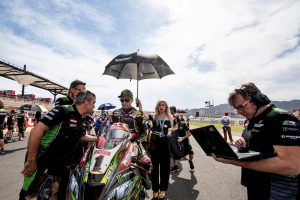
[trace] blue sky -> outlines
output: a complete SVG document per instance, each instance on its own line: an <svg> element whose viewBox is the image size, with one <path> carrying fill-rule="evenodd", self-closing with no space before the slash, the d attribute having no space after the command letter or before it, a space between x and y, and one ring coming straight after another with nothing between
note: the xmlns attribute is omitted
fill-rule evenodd
<svg viewBox="0 0 300 200"><path fill-rule="evenodd" d="M204 101L213 101L216 105L227 102L228 93L245 81L253 81L273 100L285 100L300 99L300 47L300 1L292 0L270 0L266 1L252 0L234 0L230 1L222 0L190 0L186 1L174 0L143 0L87 1L55 0L49 1L1 0L0 5L0 58L21 67L25 64L29 70L67 87L75 79L80 79L87 82L87 88L97 94L97 105L106 102L120 104L117 97L121 91L126 88L131 89L136 95L136 81L118 80L109 76L102 75L105 65L118 54L131 53L138 49L143 53L154 53L160 55L170 66L175 73L162 79L146 80L140 81L139 96L146 110L153 110L158 99L165 99L171 104L183 109L204 107ZM21 86L16 82L0 78L0 89L13 89L21 94ZM43 97L53 97L49 92L28 86L25 93L33 93Z"/></svg>

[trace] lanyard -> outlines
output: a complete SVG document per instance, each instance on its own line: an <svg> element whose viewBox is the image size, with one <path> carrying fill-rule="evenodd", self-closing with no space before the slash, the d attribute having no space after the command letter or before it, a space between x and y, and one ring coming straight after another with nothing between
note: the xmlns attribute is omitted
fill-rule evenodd
<svg viewBox="0 0 300 200"><path fill-rule="evenodd" d="M159 120L160 128L161 129L160 132L160 137L163 137L164 135L163 127L164 128L165 119L163 120Z"/></svg>

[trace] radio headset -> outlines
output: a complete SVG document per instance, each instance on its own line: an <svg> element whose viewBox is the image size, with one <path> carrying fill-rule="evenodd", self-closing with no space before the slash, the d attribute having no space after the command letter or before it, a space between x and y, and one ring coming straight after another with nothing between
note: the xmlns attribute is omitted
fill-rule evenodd
<svg viewBox="0 0 300 200"><path fill-rule="evenodd" d="M261 90L253 90L244 86L240 86L242 87L238 89L236 89L236 91L244 96L245 96L253 102L258 108L265 105L269 104L271 102L269 98L264 94L259 91Z"/></svg>

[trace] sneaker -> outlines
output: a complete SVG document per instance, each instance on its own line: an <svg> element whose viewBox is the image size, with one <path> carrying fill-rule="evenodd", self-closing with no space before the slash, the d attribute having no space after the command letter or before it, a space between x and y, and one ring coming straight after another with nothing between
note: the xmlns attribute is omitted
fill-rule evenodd
<svg viewBox="0 0 300 200"><path fill-rule="evenodd" d="M159 192L153 192L153 196L152 200L158 200L158 198Z"/></svg>
<svg viewBox="0 0 300 200"><path fill-rule="evenodd" d="M165 200L165 195L166 195L165 191L161 191L158 196L158 200ZM175 164L175 166L176 166L176 165ZM178 166L177 165L177 167L178 167Z"/></svg>
<svg viewBox="0 0 300 200"><path fill-rule="evenodd" d="M3 149L1 150L0 151L1 154L5 154L5 150Z"/></svg>
<svg viewBox="0 0 300 200"><path fill-rule="evenodd" d="M194 166L193 161L189 160L190 169L193 170L194 168Z"/></svg>
<svg viewBox="0 0 300 200"><path fill-rule="evenodd" d="M175 172L179 171L179 167L176 165L175 165L171 168L171 172Z"/></svg>

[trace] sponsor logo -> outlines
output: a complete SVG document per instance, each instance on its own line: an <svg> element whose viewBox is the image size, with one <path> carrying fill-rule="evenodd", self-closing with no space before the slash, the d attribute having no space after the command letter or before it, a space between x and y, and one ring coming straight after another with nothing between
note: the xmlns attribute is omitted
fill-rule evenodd
<svg viewBox="0 0 300 200"><path fill-rule="evenodd" d="M124 160L123 159L122 163L124 166L128 166L130 162L131 154L133 147L133 145L130 145L126 153Z"/></svg>
<svg viewBox="0 0 300 200"><path fill-rule="evenodd" d="M281 138L286 138L295 140L293 139L300 139L300 136L288 135L281 135Z"/></svg>
<svg viewBox="0 0 300 200"><path fill-rule="evenodd" d="M132 56L125 58L115 59L115 62L118 62L127 61L133 58L132 57Z"/></svg>
<svg viewBox="0 0 300 200"><path fill-rule="evenodd" d="M263 124L254 124L254 127L256 128L260 128L265 125Z"/></svg>
<svg viewBox="0 0 300 200"><path fill-rule="evenodd" d="M117 111L114 111L113 115L114 113L114 116L118 116L116 117L121 116L121 112L119 110L115 110Z"/></svg>
<svg viewBox="0 0 300 200"><path fill-rule="evenodd" d="M85 164L88 158L89 152L90 152L91 146L89 146L85 153L84 154L84 155L80 161L80 165L82 168Z"/></svg>
<svg viewBox="0 0 300 200"><path fill-rule="evenodd" d="M50 120L54 119L48 115L45 115L44 117Z"/></svg>
<svg viewBox="0 0 300 200"><path fill-rule="evenodd" d="M297 123L294 121L288 121L288 124L291 125L295 125Z"/></svg>
<svg viewBox="0 0 300 200"><path fill-rule="evenodd" d="M118 183L122 183L123 182L124 174L118 174L116 177L116 178L118 182Z"/></svg>
<svg viewBox="0 0 300 200"><path fill-rule="evenodd" d="M113 165L108 169L108 172L106 176L107 179L109 180L111 177L115 168Z"/></svg>
<svg viewBox="0 0 300 200"><path fill-rule="evenodd" d="M106 156L110 156L111 154L111 152L103 150L104 149L97 149L96 151L95 149L95 154L98 154Z"/></svg>
<svg viewBox="0 0 300 200"><path fill-rule="evenodd" d="M300 129L296 128L291 128L293 127L287 129L290 131L298 131Z"/></svg>
<svg viewBox="0 0 300 200"><path fill-rule="evenodd" d="M51 111L46 114L53 115L54 117L55 114Z"/></svg>
<svg viewBox="0 0 300 200"><path fill-rule="evenodd" d="M77 123L77 120L75 119L70 119L70 122L73 123Z"/></svg>

